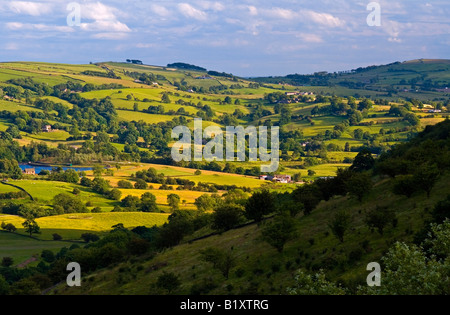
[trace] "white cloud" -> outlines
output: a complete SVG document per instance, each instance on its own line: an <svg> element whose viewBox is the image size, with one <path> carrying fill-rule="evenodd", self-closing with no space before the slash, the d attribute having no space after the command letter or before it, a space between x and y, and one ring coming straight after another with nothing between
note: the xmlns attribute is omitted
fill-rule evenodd
<svg viewBox="0 0 450 315"><path fill-rule="evenodd" d="M222 11L226 8L225 7L222 3L219 2L203 1L198 2L198 3L201 8L205 10L211 10L217 12Z"/></svg>
<svg viewBox="0 0 450 315"><path fill-rule="evenodd" d="M115 14L118 10L112 7L107 6L99 2L95 2L97 3L91 3L83 4L81 5L81 9L82 19L89 19L98 21L100 20L104 20L113 21L117 19Z"/></svg>
<svg viewBox="0 0 450 315"><path fill-rule="evenodd" d="M254 6L247 6L247 8L249 12L249 13L251 16L255 16L258 15L258 9Z"/></svg>
<svg viewBox="0 0 450 315"><path fill-rule="evenodd" d="M282 19L289 20L293 19L297 17L297 13L293 11L288 9L278 8L272 8L272 9L267 11L268 13L268 15L278 18Z"/></svg>
<svg viewBox="0 0 450 315"><path fill-rule="evenodd" d="M101 39L123 39L126 35L124 34L131 32L131 29L126 24L119 21L116 15L119 11L119 10L113 7L107 6L99 2L94 3L81 4L81 15L82 21L87 20L95 20L92 22L85 22L80 25L81 30L95 32L99 33L91 37Z"/></svg>
<svg viewBox="0 0 450 315"><path fill-rule="evenodd" d="M98 33L91 36L93 38L98 39L117 40L121 40L127 37L128 35L127 33L113 32L115 33L108 32L104 32L106 33Z"/></svg>
<svg viewBox="0 0 450 315"><path fill-rule="evenodd" d="M66 26L54 25L40 24L26 23L12 22L8 22L10 23L6 23L6 28L13 31L18 30L34 30L44 32L49 32L53 31L60 32L73 32L74 30L73 28Z"/></svg>
<svg viewBox="0 0 450 315"><path fill-rule="evenodd" d="M167 17L171 16L171 12L165 7L160 5L154 4L151 6L151 10L158 15L162 17Z"/></svg>
<svg viewBox="0 0 450 315"><path fill-rule="evenodd" d="M92 23L81 23L80 28L81 26L81 29L86 31L103 32L131 32L130 28L125 24L118 21L99 20Z"/></svg>
<svg viewBox="0 0 450 315"><path fill-rule="evenodd" d="M308 33L304 33L306 34L299 34L295 36L304 42L311 43L322 43L323 41L323 40L319 35Z"/></svg>
<svg viewBox="0 0 450 315"><path fill-rule="evenodd" d="M41 3L22 1L13 1L7 4L7 5L9 9L13 12L17 14L24 14L34 16L40 16L45 14L49 14L52 10L51 5L46 3Z"/></svg>
<svg viewBox="0 0 450 315"><path fill-rule="evenodd" d="M300 13L303 17L312 21L317 24L320 24L324 26L333 28L340 27L344 26L346 22L328 13L323 13L317 12L310 10L302 10Z"/></svg>
<svg viewBox="0 0 450 315"><path fill-rule="evenodd" d="M200 21L204 21L207 20L207 15L205 12L195 8L189 4L185 3L181 3L179 4L178 5L178 9L184 16L195 19Z"/></svg>
<svg viewBox="0 0 450 315"><path fill-rule="evenodd" d="M3 48L5 50L19 50L19 45L16 43L8 43L4 45Z"/></svg>

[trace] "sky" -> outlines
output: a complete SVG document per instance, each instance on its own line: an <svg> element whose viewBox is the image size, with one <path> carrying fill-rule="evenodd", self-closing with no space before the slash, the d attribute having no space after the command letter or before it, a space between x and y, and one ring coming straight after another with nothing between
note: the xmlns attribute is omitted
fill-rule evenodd
<svg viewBox="0 0 450 315"><path fill-rule="evenodd" d="M308 74L320 71L338 71L349 70L364 66L377 65L422 58L431 59L450 59L450 11L447 0L282 0L185 0L179 1L165 0L145 1L106 0L102 1L84 0L74 1L66 0L18 1L0 0L0 61L35 61L80 64L92 62L113 61L123 62L127 59L140 59L146 64L163 66L175 62L183 62L244 77L288 75L293 73Z"/></svg>

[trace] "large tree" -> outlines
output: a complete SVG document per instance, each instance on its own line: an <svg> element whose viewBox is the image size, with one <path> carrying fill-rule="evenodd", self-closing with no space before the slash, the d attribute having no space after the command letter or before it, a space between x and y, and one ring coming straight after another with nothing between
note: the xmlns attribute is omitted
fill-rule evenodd
<svg viewBox="0 0 450 315"><path fill-rule="evenodd" d="M22 224L25 229L25 233L26 231L30 236L31 238L32 234L40 233L40 228L39 226L33 218L27 218Z"/></svg>
<svg viewBox="0 0 450 315"><path fill-rule="evenodd" d="M255 192L247 201L245 205L245 215L248 219L253 220L260 222L265 215L269 214L275 210L275 205L274 198L271 192L265 189L264 190Z"/></svg>

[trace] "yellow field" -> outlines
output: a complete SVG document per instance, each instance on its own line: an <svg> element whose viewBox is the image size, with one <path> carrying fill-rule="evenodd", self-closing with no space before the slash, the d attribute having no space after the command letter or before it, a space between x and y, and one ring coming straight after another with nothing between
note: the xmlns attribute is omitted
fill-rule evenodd
<svg viewBox="0 0 450 315"><path fill-rule="evenodd" d="M159 226L167 222L169 214L157 213L131 212L114 212L110 213L90 213L82 214L78 213L44 217L36 219L37 224L39 225L42 233L36 236L42 239L52 239L52 233L58 233L65 239L79 239L82 233L89 232L105 232L110 231L112 226L121 223L127 228L132 228L138 226L142 226L151 227L155 225ZM16 227L18 232L24 234L22 225L25 219L18 216L8 215L0 215L0 222L11 223Z"/></svg>

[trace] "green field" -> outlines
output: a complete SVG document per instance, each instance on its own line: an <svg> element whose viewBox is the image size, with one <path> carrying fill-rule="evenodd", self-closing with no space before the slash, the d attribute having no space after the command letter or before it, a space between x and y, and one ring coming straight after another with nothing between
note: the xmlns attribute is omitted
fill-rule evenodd
<svg viewBox="0 0 450 315"><path fill-rule="evenodd" d="M44 249L55 251L57 251L63 247L70 247L73 243L69 242L59 241L45 241L37 240L21 235L4 231L0 231L0 260L4 257L9 257L13 258L14 265L18 265L26 261L32 257L40 258L38 257ZM31 264L36 266L36 263ZM0 215L0 221L2 218Z"/></svg>
<svg viewBox="0 0 450 315"><path fill-rule="evenodd" d="M109 213L79 213L59 215L37 218L36 221L40 227L40 234L35 234L39 239L46 240L52 240L52 233L60 234L64 240L80 240L81 234L88 232L102 233L110 231L112 226L121 223L127 228L133 228L139 226L151 227L155 225L163 225L167 220L169 214L159 213L129 212L113 212ZM18 216L8 215L1 215L0 222L11 223L17 228L17 233L25 235L24 229L21 224L25 219Z"/></svg>

